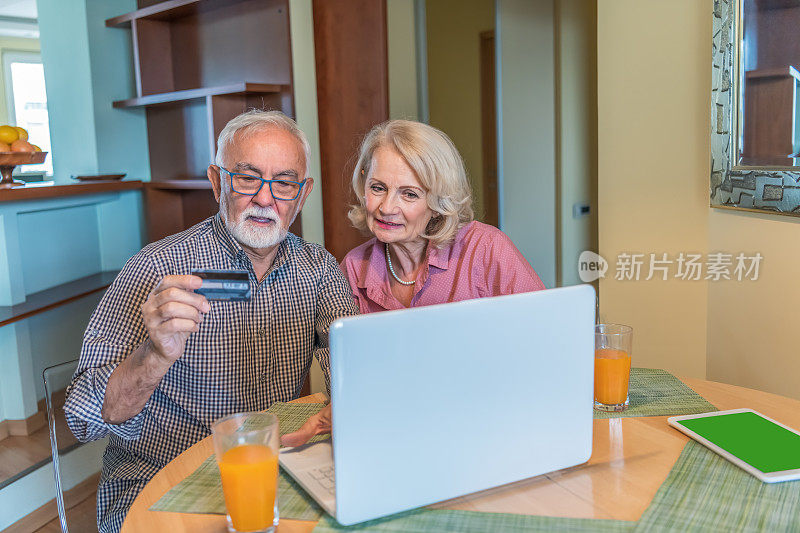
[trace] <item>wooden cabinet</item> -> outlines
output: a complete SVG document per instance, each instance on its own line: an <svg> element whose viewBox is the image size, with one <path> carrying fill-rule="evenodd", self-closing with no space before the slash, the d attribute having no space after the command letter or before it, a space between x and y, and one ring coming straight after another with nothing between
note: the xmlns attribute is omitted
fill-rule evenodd
<svg viewBox="0 0 800 533"><path fill-rule="evenodd" d="M145 194L148 240L153 241L182 230L216 212L217 205L205 176L207 167L215 158L217 135L230 119L249 108L279 109L290 116L294 115L288 0L139 0L139 10L106 20L106 26L130 28L133 47L136 96L112 103L115 108L145 107L146 111L151 179ZM293 231L300 227L298 219L293 227Z"/></svg>

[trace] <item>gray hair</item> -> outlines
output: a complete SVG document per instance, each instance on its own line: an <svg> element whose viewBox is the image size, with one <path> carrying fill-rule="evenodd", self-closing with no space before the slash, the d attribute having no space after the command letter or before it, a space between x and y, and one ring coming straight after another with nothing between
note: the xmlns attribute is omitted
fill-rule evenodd
<svg viewBox="0 0 800 533"><path fill-rule="evenodd" d="M379 147L388 147L397 152L411 168L426 191L428 206L435 214L422 236L434 246L440 248L452 242L458 230L473 219L471 190L462 158L455 146L445 133L424 123L405 120L390 120L374 127L365 137L360 148L359 157L352 176L352 188L359 202L349 210L348 217L356 228L367 233L365 186L373 161L373 154Z"/></svg>
<svg viewBox="0 0 800 533"><path fill-rule="evenodd" d="M216 166L223 166L225 151L232 142L237 132L247 133L271 127L277 127L293 135L302 146L305 157L306 173L308 177L310 161L310 146L305 134L300 130L295 121L280 111L274 110L268 111L256 109L251 109L231 119L222 130L218 138L215 162Z"/></svg>

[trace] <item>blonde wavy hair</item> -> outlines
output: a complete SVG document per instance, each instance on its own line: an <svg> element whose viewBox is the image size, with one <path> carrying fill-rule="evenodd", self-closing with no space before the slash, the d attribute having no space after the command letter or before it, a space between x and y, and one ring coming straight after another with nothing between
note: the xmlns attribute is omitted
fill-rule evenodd
<svg viewBox="0 0 800 533"><path fill-rule="evenodd" d="M452 242L458 230L474 219L471 191L462 158L450 138L440 130L423 123L405 120L390 120L374 127L363 140L352 178L352 186L359 204L351 206L348 217L357 229L369 234L366 219L365 183L370 172L374 152L381 147L387 147L396 151L412 169L426 192L427 205L435 213L422 236L434 247L442 247Z"/></svg>

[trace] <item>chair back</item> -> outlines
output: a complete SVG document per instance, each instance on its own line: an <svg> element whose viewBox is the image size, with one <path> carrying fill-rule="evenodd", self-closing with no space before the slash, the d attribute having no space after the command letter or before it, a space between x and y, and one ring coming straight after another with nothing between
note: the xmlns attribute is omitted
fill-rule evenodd
<svg viewBox="0 0 800 533"><path fill-rule="evenodd" d="M67 518L61 479L60 460L61 454L74 445L75 441L66 425L63 411L64 399L63 394L69 384L79 361L77 359L45 368L43 372L44 393L47 412L54 476L56 501L62 533L68 533Z"/></svg>

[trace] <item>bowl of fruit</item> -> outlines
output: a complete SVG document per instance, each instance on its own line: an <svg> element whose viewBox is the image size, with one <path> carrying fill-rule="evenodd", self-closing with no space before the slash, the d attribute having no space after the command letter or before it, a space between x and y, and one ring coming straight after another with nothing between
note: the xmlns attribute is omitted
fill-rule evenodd
<svg viewBox="0 0 800 533"><path fill-rule="evenodd" d="M0 182L0 188L8 188L26 185L21 181L13 180L12 175L13 170L17 165L36 164L42 164L45 160L47 152L42 152L40 148L28 141L28 133L24 128L6 125L1 125L0 130L0 174L2 178Z"/></svg>

